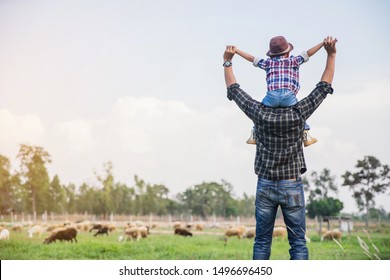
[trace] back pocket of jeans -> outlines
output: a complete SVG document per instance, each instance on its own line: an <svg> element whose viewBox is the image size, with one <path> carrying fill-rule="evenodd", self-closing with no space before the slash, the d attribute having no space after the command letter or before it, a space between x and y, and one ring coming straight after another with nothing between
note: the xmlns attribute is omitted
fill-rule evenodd
<svg viewBox="0 0 390 280"><path fill-rule="evenodd" d="M304 206L304 195L302 190L299 186L298 188L291 189L291 188L286 189L285 196L287 204L287 207L292 208L299 208Z"/></svg>

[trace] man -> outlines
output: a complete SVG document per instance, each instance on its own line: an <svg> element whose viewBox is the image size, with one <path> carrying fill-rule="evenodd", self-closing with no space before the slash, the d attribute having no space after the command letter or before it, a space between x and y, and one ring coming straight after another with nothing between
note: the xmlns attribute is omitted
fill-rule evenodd
<svg viewBox="0 0 390 280"><path fill-rule="evenodd" d="M238 106L255 124L256 142L255 172L258 177L255 209L256 223L256 235L253 250L253 259L269 259L271 251L272 236L277 208L281 205L284 221L287 228L290 247L290 259L308 259L308 252L305 237L306 228L305 215L305 205L301 175L307 170L304 157L302 143L302 136L304 129L304 123L328 95L334 93L331 85L334 75L337 39L328 36L324 41L324 47L327 52L326 66L320 81L309 95L293 106L285 108L275 108L267 107L260 102L253 99L241 89L235 78L231 61L234 55L234 46L227 46L223 56L224 60L224 72L228 99L235 101Z"/></svg>

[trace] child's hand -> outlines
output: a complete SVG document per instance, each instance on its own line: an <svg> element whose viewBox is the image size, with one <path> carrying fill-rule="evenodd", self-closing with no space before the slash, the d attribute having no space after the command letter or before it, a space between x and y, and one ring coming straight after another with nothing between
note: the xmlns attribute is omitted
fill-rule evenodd
<svg viewBox="0 0 390 280"><path fill-rule="evenodd" d="M335 46L338 40L336 39L338 38L333 38L332 36L328 36L328 37L324 39L324 47L328 54L335 54L336 52L336 46Z"/></svg>
<svg viewBox="0 0 390 280"><path fill-rule="evenodd" d="M235 53L235 47L231 45L227 45L223 57L225 62L227 60L231 61Z"/></svg>

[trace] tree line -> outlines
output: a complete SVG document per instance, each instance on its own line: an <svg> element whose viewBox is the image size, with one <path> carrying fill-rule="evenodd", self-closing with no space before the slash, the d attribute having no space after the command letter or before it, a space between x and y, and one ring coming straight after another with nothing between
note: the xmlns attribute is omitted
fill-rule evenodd
<svg viewBox="0 0 390 280"><path fill-rule="evenodd" d="M51 163L51 155L41 147L21 144L17 157L21 165L13 172L10 161L6 156L0 155L0 210L2 214L11 213L35 213L40 214L46 211L59 214L89 213L106 217L110 213L129 215L176 215L187 214L206 218L213 215L224 217L237 216L253 216L254 210L255 196L245 194L241 197L237 197L234 192L234 187L222 178L221 182L203 182L187 188L184 192L171 196L169 188L161 184L149 184L135 174L134 182L131 186L116 181L113 174L113 166L111 162L103 163L103 174L95 174L98 183L92 185L84 183L77 187L74 183L62 184L57 174L51 180L46 166ZM368 224L368 218L375 208L375 198L378 194L387 192L390 185L390 169L373 156L365 156L363 160L359 160L354 171L346 171L342 177L344 186L349 187L360 211L365 210ZM325 169L320 172L315 171L305 176L303 181L307 200L307 213L309 217L337 216L343 208L343 203L338 199L330 196L337 193L338 188L335 183L335 177L331 175L330 170Z"/></svg>
<svg viewBox="0 0 390 280"><path fill-rule="evenodd" d="M203 182L187 189L171 198L169 188L164 185L147 183L136 175L134 177L134 184L130 186L115 180L113 173L113 164L109 162L103 164L103 174L95 174L98 183L94 185L84 183L77 187L74 183L62 184L57 174L50 180L47 167L51 162L51 155L41 147L21 144L17 158L21 162L18 169L12 173L10 159L0 154L0 213L34 213L41 214L45 212L61 214L87 213L108 217L111 213L129 215L172 215L189 214L205 218L212 215L228 217L234 215L253 216L254 197L244 194L243 198L237 198L233 191L233 185L223 180L219 182Z"/></svg>

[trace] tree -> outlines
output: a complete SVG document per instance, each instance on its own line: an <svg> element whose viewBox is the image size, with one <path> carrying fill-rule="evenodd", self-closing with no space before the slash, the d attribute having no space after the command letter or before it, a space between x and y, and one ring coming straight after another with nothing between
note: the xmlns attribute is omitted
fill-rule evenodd
<svg viewBox="0 0 390 280"><path fill-rule="evenodd" d="M114 187L114 178L112 170L113 170L113 166L111 162L108 162L104 164L103 165L105 173L103 177L96 175L98 180L102 184L102 188L99 194L98 198L100 207L100 211L99 212L104 215L104 218L112 212L113 210L112 192Z"/></svg>
<svg viewBox="0 0 390 280"><path fill-rule="evenodd" d="M329 170L325 168L319 174L315 171L311 173L311 179L309 180L305 179L305 190L309 192L308 202L306 206L307 213L310 218L318 217L320 224L319 229L319 233L322 226L323 217L330 216L334 216L338 215L343 208L343 203L339 200L328 196L330 191L337 193L337 187L334 182L335 177L331 175Z"/></svg>
<svg viewBox="0 0 390 280"><path fill-rule="evenodd" d="M255 212L255 197L254 195L248 196L245 192L242 199L238 199L238 213L240 213L240 215L248 217L254 216Z"/></svg>
<svg viewBox="0 0 390 280"><path fill-rule="evenodd" d="M306 180L308 188L305 189L309 191L309 201L311 201L315 199L327 198L328 196L329 191L332 191L338 194L337 187L334 182L335 181L335 177L330 175L330 170L325 168L324 168L319 175L316 170L311 173L311 180L313 184L312 185Z"/></svg>
<svg viewBox="0 0 390 280"><path fill-rule="evenodd" d="M184 191L184 193L177 195L178 199L184 209L191 214L197 215L205 218L210 215L214 214L223 216L227 217L231 215L237 215L237 202L233 199L232 194L232 186L229 184L223 181L223 185L215 182L203 183L195 186Z"/></svg>
<svg viewBox="0 0 390 280"><path fill-rule="evenodd" d="M135 211L134 206L135 208L135 193L134 188L130 187L129 188L126 184L120 183L116 183L113 190L112 195L112 201L114 201L114 210L113 208L114 213L123 214L133 214Z"/></svg>
<svg viewBox="0 0 390 280"><path fill-rule="evenodd" d="M49 186L48 193L48 210L56 213L60 213L64 212L65 208L65 190L61 184L58 175L55 175L52 181Z"/></svg>
<svg viewBox="0 0 390 280"><path fill-rule="evenodd" d="M3 213L11 211L13 207L12 202L12 195L13 197L12 190L12 178L10 170L11 166L10 167L10 162L8 158L2 155L0 155L0 213Z"/></svg>
<svg viewBox="0 0 390 280"><path fill-rule="evenodd" d="M94 213L94 210L96 198L96 191L86 183L84 183L79 187L79 191L77 203L77 212L82 213L86 212L90 213Z"/></svg>
<svg viewBox="0 0 390 280"><path fill-rule="evenodd" d="M366 210L366 227L369 223L369 209L375 206L375 195L386 192L390 185L390 170L388 165L382 165L378 159L372 156L365 156L363 160L358 160L358 161L355 167L357 168L356 172L346 171L342 178L344 179L343 186L348 186L353 192L353 196L360 211Z"/></svg>
<svg viewBox="0 0 390 280"><path fill-rule="evenodd" d="M314 200L307 204L306 208L308 216L311 218L315 218L315 216L322 217L330 216L334 216L338 215L343 208L343 204L340 200L332 198L333 197L328 197L322 199Z"/></svg>
<svg viewBox="0 0 390 280"><path fill-rule="evenodd" d="M41 147L31 146L22 144L20 147L19 153L16 157L20 159L20 173L22 181L22 185L26 191L29 199L31 203L31 207L28 206L28 210L30 210L34 213L42 213L46 210L47 202L47 193L50 183L47 169L46 168L46 164L51 162L50 154Z"/></svg>
<svg viewBox="0 0 390 280"><path fill-rule="evenodd" d="M71 183L64 187L65 193L66 209L68 213L72 214L76 212L76 204L77 200L76 195L76 186L73 184Z"/></svg>
<svg viewBox="0 0 390 280"><path fill-rule="evenodd" d="M146 189L146 184L144 180L140 179L139 179L137 175L135 175L134 178L136 186L136 207L138 210L140 215L143 215L144 213L144 208L143 201L144 193Z"/></svg>

